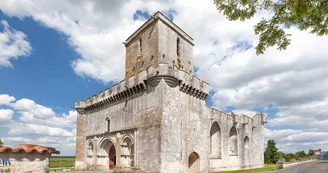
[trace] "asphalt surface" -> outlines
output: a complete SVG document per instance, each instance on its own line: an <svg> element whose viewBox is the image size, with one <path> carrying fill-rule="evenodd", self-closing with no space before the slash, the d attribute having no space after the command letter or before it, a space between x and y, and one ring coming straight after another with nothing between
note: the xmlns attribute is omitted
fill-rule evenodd
<svg viewBox="0 0 328 173"><path fill-rule="evenodd" d="M289 167L286 170L274 171L274 173L328 173L328 160L319 160L321 161L316 161L305 163L303 163Z"/></svg>

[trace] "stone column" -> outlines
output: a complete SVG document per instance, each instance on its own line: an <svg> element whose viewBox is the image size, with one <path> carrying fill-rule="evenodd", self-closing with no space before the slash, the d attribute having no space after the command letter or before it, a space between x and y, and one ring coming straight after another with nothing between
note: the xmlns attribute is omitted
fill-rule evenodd
<svg viewBox="0 0 328 173"><path fill-rule="evenodd" d="M135 167L139 166L136 164L138 163L137 160L137 131L134 131L134 147L133 145L134 149L134 154L133 152L134 156L133 161L133 166Z"/></svg>
<svg viewBox="0 0 328 173"><path fill-rule="evenodd" d="M120 164L121 160L121 144L120 146L121 142L121 137L120 133L117 133L116 138L116 142L115 146L116 150L116 167L119 168L121 167L121 162Z"/></svg>
<svg viewBox="0 0 328 173"><path fill-rule="evenodd" d="M76 109L78 113L77 118L76 137L76 157L75 166L75 170L85 170L86 168L86 130L85 132L86 117L84 113L84 109Z"/></svg>

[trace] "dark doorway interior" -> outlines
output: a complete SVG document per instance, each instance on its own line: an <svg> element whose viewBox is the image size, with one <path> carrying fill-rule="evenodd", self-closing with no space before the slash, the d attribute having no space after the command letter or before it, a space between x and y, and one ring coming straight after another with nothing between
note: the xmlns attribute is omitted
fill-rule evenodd
<svg viewBox="0 0 328 173"><path fill-rule="evenodd" d="M116 154L115 147L116 146L112 145L109 150L109 170L113 170L116 165Z"/></svg>

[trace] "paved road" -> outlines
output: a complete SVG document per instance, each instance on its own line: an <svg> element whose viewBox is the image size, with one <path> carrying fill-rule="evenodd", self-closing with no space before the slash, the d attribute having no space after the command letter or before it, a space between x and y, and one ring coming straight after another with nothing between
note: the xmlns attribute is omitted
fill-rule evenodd
<svg viewBox="0 0 328 173"><path fill-rule="evenodd" d="M278 171L274 171L274 173L328 173L328 160L319 160L321 161L317 161L305 163L293 166L290 167L285 170Z"/></svg>

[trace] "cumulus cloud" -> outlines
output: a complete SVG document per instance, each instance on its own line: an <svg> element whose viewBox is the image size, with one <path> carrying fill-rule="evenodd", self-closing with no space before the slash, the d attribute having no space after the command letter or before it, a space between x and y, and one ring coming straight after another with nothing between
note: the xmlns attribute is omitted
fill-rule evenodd
<svg viewBox="0 0 328 173"><path fill-rule="evenodd" d="M279 150L287 153L291 153L303 150L307 152L310 149L320 149L318 148L324 149L328 143L328 132L317 132L313 131L295 130L291 129L273 130L266 129L265 138L266 141L270 139L275 139L277 146Z"/></svg>
<svg viewBox="0 0 328 173"><path fill-rule="evenodd" d="M75 145L71 145L74 144L74 141L70 140L73 138L71 137L67 137L64 139L61 137L48 136L44 137L32 138L28 138L19 136L17 137L6 137L1 139L4 141L5 141L5 145L14 147L19 145L20 144L25 143L36 144L41 145L54 147L61 152L66 149L71 150L73 149L74 150Z"/></svg>
<svg viewBox="0 0 328 173"><path fill-rule="evenodd" d="M328 131L328 100L325 100L321 101L315 101L307 103L292 106L286 107L282 107L285 109L280 110L273 119L271 119L269 124L271 127L288 126L295 127L293 128L301 127L307 130L308 131Z"/></svg>
<svg viewBox="0 0 328 173"><path fill-rule="evenodd" d="M32 48L30 44L26 39L27 36L23 32L15 30L16 29L11 28L7 22L8 21L2 20L1 19L0 23L3 28L4 28L2 32L0 32L0 66L12 67L12 65L10 61L10 59L17 59L22 56L26 56L30 54L32 49Z"/></svg>
<svg viewBox="0 0 328 173"><path fill-rule="evenodd" d="M5 123L11 120L14 114L14 111L13 111L9 109L0 109L0 124Z"/></svg>
<svg viewBox="0 0 328 173"><path fill-rule="evenodd" d="M122 79L124 72L124 63L125 55L123 41L138 27L143 23L139 20L135 22L132 17L135 11L145 3L134 1L73 1L41 1L37 0L35 1L29 0L24 3L24 6L18 5L20 1L4 1L0 2L0 6L2 11L11 16L16 16L22 18L30 16L35 20L41 22L46 26L68 35L68 42L81 57L73 61L71 65L77 75L89 77L102 81L107 82L114 80L118 81Z"/></svg>
<svg viewBox="0 0 328 173"><path fill-rule="evenodd" d="M21 113L20 120L27 123L44 124L49 126L62 127L75 127L76 125L76 120L77 112L75 111L69 111L69 112L70 113L66 114L52 116L46 119L41 119L34 115L34 114L27 112L19 112Z"/></svg>
<svg viewBox="0 0 328 173"><path fill-rule="evenodd" d="M18 127L12 128L9 132L10 135L40 135L59 136L64 136L62 137L72 136L73 134L73 133L61 128L58 128L41 125L35 124L20 124L20 126Z"/></svg>
<svg viewBox="0 0 328 173"><path fill-rule="evenodd" d="M9 109L0 109L0 129L4 130L8 129L8 136L4 137L3 140L7 146L13 147L18 145L22 143L28 143L37 144L55 147L62 150L71 155L75 153L67 149L69 148L75 147L75 143L76 129L75 130L77 111L70 111L66 113L59 114L54 112L51 108L35 103L33 100L25 98L17 100L12 96L5 94L0 94L0 105L5 105L9 107L13 108L13 110ZM13 120L13 115L18 116Z"/></svg>
<svg viewBox="0 0 328 173"><path fill-rule="evenodd" d="M18 100L14 103L9 105L11 106L17 110L22 112L23 113L35 116L37 118L44 119L49 118L55 116L55 112L50 108L37 104L32 100L24 98L19 100Z"/></svg>
<svg viewBox="0 0 328 173"><path fill-rule="evenodd" d="M10 96L7 94L0 94L0 105L6 105L10 103L11 103L11 102L16 100L15 97L11 96Z"/></svg>

